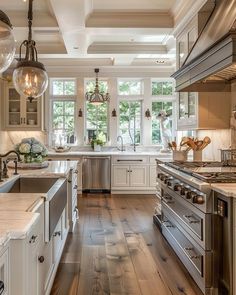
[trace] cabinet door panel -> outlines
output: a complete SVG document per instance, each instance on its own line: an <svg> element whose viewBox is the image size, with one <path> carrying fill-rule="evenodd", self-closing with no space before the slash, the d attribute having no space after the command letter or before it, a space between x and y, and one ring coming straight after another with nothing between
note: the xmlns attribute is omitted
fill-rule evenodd
<svg viewBox="0 0 236 295"><path fill-rule="evenodd" d="M130 166L130 186L133 187L140 187L147 186L147 166Z"/></svg>
<svg viewBox="0 0 236 295"><path fill-rule="evenodd" d="M114 165L112 169L113 169L113 178L112 182L114 187L128 187L129 185L129 166Z"/></svg>

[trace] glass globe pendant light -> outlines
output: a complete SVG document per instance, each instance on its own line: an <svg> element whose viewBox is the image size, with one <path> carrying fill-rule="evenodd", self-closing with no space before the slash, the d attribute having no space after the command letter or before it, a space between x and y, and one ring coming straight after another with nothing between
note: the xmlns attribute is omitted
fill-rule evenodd
<svg viewBox="0 0 236 295"><path fill-rule="evenodd" d="M4 12L0 10L0 73L2 73L9 67L12 62L14 58L16 48L15 41L12 31L12 26L10 21L8 17Z"/></svg>
<svg viewBox="0 0 236 295"><path fill-rule="evenodd" d="M94 70L96 75L96 79L94 91L92 91L86 92L85 96L87 101L96 105L102 104L103 103L109 101L110 97L109 93L105 93L105 92L99 90L99 89L98 77L99 69L95 68L97 69Z"/></svg>
<svg viewBox="0 0 236 295"><path fill-rule="evenodd" d="M20 56L16 67L13 73L13 82L16 89L19 94L28 98L31 103L33 99L39 97L44 93L47 88L48 84L48 76L45 69L44 65L38 61L36 46L36 42L32 38L32 30L33 10L32 8L33 4L33 0L29 0L28 21L28 25L29 31L28 36L28 40L24 40L20 46ZM22 48L24 45L26 49L24 58L22 58Z"/></svg>

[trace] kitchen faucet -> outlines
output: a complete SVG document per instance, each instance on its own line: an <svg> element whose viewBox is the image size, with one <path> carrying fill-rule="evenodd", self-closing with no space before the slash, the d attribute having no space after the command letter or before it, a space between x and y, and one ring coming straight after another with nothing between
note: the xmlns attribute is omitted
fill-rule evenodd
<svg viewBox="0 0 236 295"><path fill-rule="evenodd" d="M120 149L117 145L117 149L120 151L125 151L123 140L123 137L119 135L117 138L117 143L118 143L120 139L121 141L121 147Z"/></svg>
<svg viewBox="0 0 236 295"><path fill-rule="evenodd" d="M20 158L20 154L14 150L11 150L5 154L0 154L0 182L1 182L4 180L1 178L6 177L7 177L7 170L6 163L4 164L4 168L1 166L3 166L3 162L2 159L13 153L16 154L18 162L22 161L21 160ZM17 161L13 161L15 162L15 173L13 174L17 174Z"/></svg>

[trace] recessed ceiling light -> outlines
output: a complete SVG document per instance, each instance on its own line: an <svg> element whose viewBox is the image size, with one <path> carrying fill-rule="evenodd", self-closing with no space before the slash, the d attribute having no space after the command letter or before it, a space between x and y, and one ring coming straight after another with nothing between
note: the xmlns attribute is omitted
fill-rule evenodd
<svg viewBox="0 0 236 295"><path fill-rule="evenodd" d="M135 41L132 37L130 40L130 42L134 42Z"/></svg>
<svg viewBox="0 0 236 295"><path fill-rule="evenodd" d="M76 46L74 46L74 47L72 48L76 50L80 48Z"/></svg>

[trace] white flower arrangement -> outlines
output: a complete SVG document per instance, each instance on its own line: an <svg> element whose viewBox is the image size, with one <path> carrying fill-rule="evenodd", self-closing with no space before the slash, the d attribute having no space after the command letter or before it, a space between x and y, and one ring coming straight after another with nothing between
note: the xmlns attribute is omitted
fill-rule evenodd
<svg viewBox="0 0 236 295"><path fill-rule="evenodd" d="M37 163L41 163L43 162L45 157L48 155L48 151L45 145L41 143L37 140L34 138L23 138L20 143L15 146L15 149L19 154L24 156L24 162L29 163L35 162Z"/></svg>

